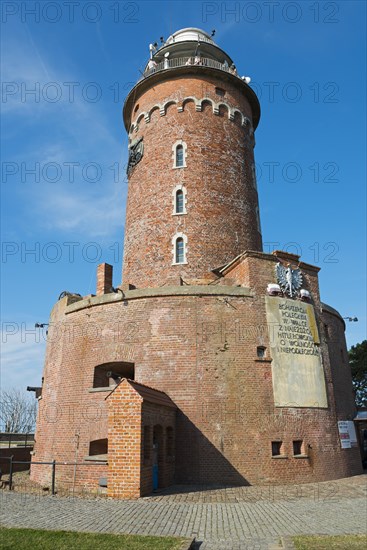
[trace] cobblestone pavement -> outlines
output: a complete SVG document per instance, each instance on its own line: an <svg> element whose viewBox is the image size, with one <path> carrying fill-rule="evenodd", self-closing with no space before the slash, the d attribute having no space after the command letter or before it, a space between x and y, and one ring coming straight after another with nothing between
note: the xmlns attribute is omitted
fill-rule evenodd
<svg viewBox="0 0 367 550"><path fill-rule="evenodd" d="M176 492L171 489L160 494L133 501L119 501L107 499L96 499L92 500L75 498L30 495L6 491L0 491L1 505L0 523L5 526L99 532L181 536L188 537L196 536L198 542L196 548L202 550L266 550L278 548L280 538L298 534L359 534L367 532L367 474L335 481L304 485L276 487L246 487L213 489L176 487Z"/></svg>

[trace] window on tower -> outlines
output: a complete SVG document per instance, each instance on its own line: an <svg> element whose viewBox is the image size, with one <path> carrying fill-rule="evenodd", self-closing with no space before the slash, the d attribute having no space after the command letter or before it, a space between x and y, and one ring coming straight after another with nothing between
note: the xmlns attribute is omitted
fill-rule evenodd
<svg viewBox="0 0 367 550"><path fill-rule="evenodd" d="M172 263L173 265L182 264L186 264L187 262L186 258L187 250L187 237L182 233L177 233L172 239L173 250L172 248L173 259Z"/></svg>
<svg viewBox="0 0 367 550"><path fill-rule="evenodd" d="M183 167L184 163L184 153L183 146L181 145L177 145L176 150L176 167Z"/></svg>
<svg viewBox="0 0 367 550"><path fill-rule="evenodd" d="M173 168L182 168L186 167L187 146L185 142L180 139L175 142L172 147Z"/></svg>
<svg viewBox="0 0 367 550"><path fill-rule="evenodd" d="M183 238L179 237L181 238L177 238L176 243L176 259L175 257L176 263L183 263L184 261L184 243Z"/></svg>
<svg viewBox="0 0 367 550"><path fill-rule="evenodd" d="M172 191L172 200L173 208L172 215L178 215L187 214L186 207L187 195L187 191L184 185L178 184Z"/></svg>
<svg viewBox="0 0 367 550"><path fill-rule="evenodd" d="M175 210L177 214L183 213L184 209L184 195L182 190L180 189L176 191L176 205Z"/></svg>
<svg viewBox="0 0 367 550"><path fill-rule="evenodd" d="M216 94L222 97L226 96L225 95L225 90L221 88L217 87L215 89Z"/></svg>

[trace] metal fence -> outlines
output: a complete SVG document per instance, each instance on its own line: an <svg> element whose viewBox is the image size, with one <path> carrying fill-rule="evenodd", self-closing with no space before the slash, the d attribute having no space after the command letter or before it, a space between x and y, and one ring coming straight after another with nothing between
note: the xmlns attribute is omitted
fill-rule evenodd
<svg viewBox="0 0 367 550"><path fill-rule="evenodd" d="M196 59L195 57L186 57L182 58L166 59L165 60L157 64L156 67L146 70L143 75L138 81L139 82L145 78L157 72L165 70L172 69L180 67L195 66L208 67L218 69L225 72L233 74L239 78L240 78L234 70L226 64L209 58L205 58L201 57Z"/></svg>
<svg viewBox="0 0 367 550"><path fill-rule="evenodd" d="M89 496L103 496L106 492L107 481L106 477L101 477L97 486L93 489L89 486L84 486L76 483L78 473L85 467L107 467L107 463L103 461L97 462L57 462L56 460L48 461L26 461L14 460L14 456L0 456L0 464L7 460L8 469L7 480L2 479L0 468L0 479L3 488L7 487L10 492L14 489L14 471L16 465L28 465L28 470L34 466L44 466L50 468L49 481L50 492L47 493L55 496L58 492L63 496L69 496L75 494ZM71 476L71 481L62 480L59 488L56 474L57 470L62 467L69 467L73 468ZM39 492L44 491L45 489L44 484L39 486ZM25 483L23 487L27 493L27 484Z"/></svg>

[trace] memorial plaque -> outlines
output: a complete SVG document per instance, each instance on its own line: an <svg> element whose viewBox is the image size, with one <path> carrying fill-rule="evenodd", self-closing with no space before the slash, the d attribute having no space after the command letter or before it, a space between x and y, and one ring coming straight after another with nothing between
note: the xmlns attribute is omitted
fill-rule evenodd
<svg viewBox="0 0 367 550"><path fill-rule="evenodd" d="M275 406L282 407L311 407L328 408L324 374L321 355L319 335L313 307L311 304L284 298L266 296L266 307L272 362L272 369L273 389Z"/></svg>

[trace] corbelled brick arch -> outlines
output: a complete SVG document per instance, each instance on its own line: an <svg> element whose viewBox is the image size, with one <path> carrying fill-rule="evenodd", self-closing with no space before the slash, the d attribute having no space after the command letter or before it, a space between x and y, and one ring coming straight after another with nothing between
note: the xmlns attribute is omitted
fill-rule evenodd
<svg viewBox="0 0 367 550"><path fill-rule="evenodd" d="M146 112L139 112L136 119L132 124L130 128L130 135L134 132L142 119L148 124L150 123L152 113L156 110L159 110L160 116L164 117L167 113L167 108L172 105L177 105L177 112L184 112L184 108L185 104L191 101L195 104L195 110L200 113L202 110L203 103L209 103L212 107L212 111L214 115L219 115L220 107L224 107L227 111L228 117L229 120L234 121L236 112L241 118L241 125L246 126L251 126L251 123L248 117L241 112L238 108L230 106L228 103L222 101L217 103L208 97L198 98L193 96L189 96L180 101L173 99L169 99L163 103L154 105Z"/></svg>

